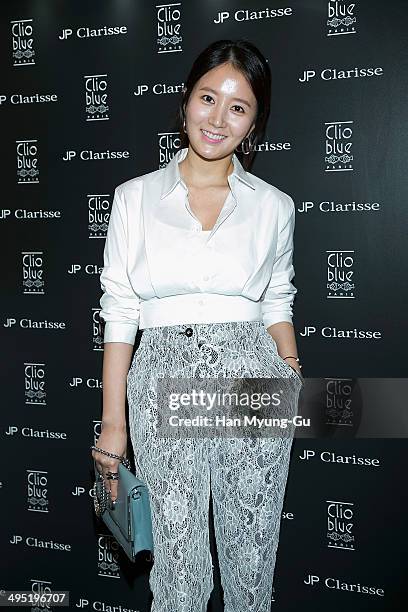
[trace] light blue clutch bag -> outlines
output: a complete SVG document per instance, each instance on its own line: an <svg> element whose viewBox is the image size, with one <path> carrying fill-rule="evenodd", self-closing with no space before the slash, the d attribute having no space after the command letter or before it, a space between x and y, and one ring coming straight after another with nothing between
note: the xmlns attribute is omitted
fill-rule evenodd
<svg viewBox="0 0 408 612"><path fill-rule="evenodd" d="M149 560L153 559L153 542L150 503L148 490L145 484L130 471L130 463L124 456L118 467L119 474L117 499L113 502L105 488L102 477L97 470L94 461L95 477L95 483L93 489L94 510L97 516L101 518L113 536L122 548L130 560L134 562L137 554L141 551L151 551Z"/></svg>

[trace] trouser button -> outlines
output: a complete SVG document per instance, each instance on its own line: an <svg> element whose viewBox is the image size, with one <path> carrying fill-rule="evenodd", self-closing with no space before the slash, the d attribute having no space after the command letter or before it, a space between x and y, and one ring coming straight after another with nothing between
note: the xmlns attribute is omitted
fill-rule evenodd
<svg viewBox="0 0 408 612"><path fill-rule="evenodd" d="M189 327L187 328L186 328L185 332L184 332L186 336L191 337L193 334L193 329Z"/></svg>

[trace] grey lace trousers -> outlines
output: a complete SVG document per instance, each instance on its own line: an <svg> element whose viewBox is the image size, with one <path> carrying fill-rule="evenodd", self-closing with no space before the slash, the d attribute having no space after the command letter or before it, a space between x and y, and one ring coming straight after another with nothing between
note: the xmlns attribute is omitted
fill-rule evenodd
<svg viewBox="0 0 408 612"><path fill-rule="evenodd" d="M157 389L158 376L231 378L250 377L295 377L302 388L301 378L278 356L276 344L260 320L222 323L178 325L145 329L131 364L127 379L130 435L135 457L136 474L148 487L151 504L154 550L154 560L149 580L153 596L151 612L205 612L213 587L213 568L209 540L209 497L211 489L217 552L224 597L224 612L269 612L271 608L272 588L283 503L293 437L211 437L175 439L158 437L156 430L158 412Z"/></svg>

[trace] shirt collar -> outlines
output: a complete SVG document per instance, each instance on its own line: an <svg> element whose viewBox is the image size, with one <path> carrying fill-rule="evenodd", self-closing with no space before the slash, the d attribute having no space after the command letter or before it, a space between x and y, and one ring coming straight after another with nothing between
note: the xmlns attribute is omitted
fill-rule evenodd
<svg viewBox="0 0 408 612"><path fill-rule="evenodd" d="M164 176L162 186L161 199L165 198L176 186L180 182L182 183L178 165L186 156L188 151L188 147L179 149L173 157L164 168ZM255 191L255 187L248 174L243 167L235 153L234 152L232 159L234 167L232 174L227 178L232 192L235 198L234 187L231 178L234 177Z"/></svg>

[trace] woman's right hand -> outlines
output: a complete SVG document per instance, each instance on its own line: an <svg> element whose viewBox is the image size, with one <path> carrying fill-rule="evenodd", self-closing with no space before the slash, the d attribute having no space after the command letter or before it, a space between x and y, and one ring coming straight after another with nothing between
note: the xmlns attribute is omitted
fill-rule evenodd
<svg viewBox="0 0 408 612"><path fill-rule="evenodd" d="M127 435L126 430L105 424L102 428L102 432L95 445L102 449L115 454L126 457L127 445ZM118 472L119 460L110 457L98 451L92 450L92 456L95 461L97 470L104 477L104 484L106 491L110 493L112 501L117 500L118 488L118 480L107 480L106 475L107 471Z"/></svg>

